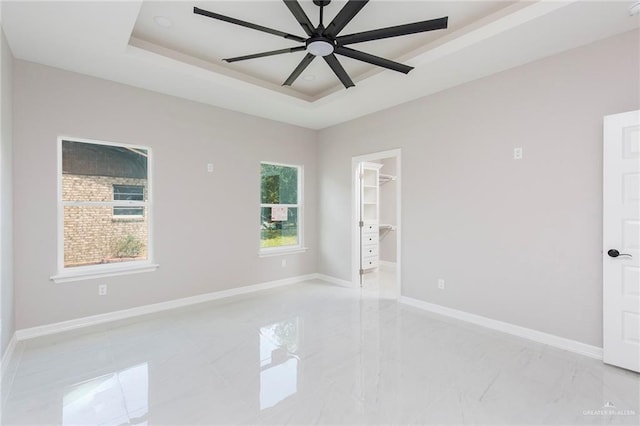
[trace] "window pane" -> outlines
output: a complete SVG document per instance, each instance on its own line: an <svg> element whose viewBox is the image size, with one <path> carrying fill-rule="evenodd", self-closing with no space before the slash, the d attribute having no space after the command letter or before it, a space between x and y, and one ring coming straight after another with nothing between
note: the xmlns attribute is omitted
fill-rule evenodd
<svg viewBox="0 0 640 426"><path fill-rule="evenodd" d="M261 248L289 246L298 244L298 208L288 208L284 207L286 216L286 220L273 220L279 219L278 212L274 212L271 207L261 207Z"/></svg>
<svg viewBox="0 0 640 426"><path fill-rule="evenodd" d="M129 200L140 201L144 200L144 186L126 185L118 185L114 184L113 187L114 200Z"/></svg>
<svg viewBox="0 0 640 426"><path fill-rule="evenodd" d="M292 167L282 166L267 164L261 164L261 204L298 204L298 196L297 192L298 186L298 167Z"/></svg>
<svg viewBox="0 0 640 426"><path fill-rule="evenodd" d="M142 260L147 260L147 222L146 217L135 221L123 221L113 217L111 206L64 206L64 267L71 267Z"/></svg>
<svg viewBox="0 0 640 426"><path fill-rule="evenodd" d="M134 197L138 198L120 198L127 200L147 200L147 161L148 154L147 150L77 142L62 141L62 184L64 201L114 201L115 197L116 186L123 188L123 196Z"/></svg>
<svg viewBox="0 0 640 426"><path fill-rule="evenodd" d="M113 215L116 216L140 216L140 217L144 215L144 207L114 207L113 210Z"/></svg>

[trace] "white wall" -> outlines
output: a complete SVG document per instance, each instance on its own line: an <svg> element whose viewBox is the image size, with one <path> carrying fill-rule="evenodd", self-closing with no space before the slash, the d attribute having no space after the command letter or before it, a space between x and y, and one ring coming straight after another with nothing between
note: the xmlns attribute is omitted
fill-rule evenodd
<svg viewBox="0 0 640 426"><path fill-rule="evenodd" d="M402 148L403 295L530 328L598 346L602 346L602 277L601 258L602 228L602 116L640 108L640 86L639 32L634 31L516 68L406 104L321 131L319 135L319 266L319 272L347 280L351 279L349 246L342 243L350 232L351 187L350 182L351 157L396 148ZM513 147L524 147L524 160L516 161L512 159ZM436 278L446 279L446 291L437 290Z"/></svg>
<svg viewBox="0 0 640 426"><path fill-rule="evenodd" d="M316 272L316 135L314 131L262 119L27 62L16 60L14 78L14 184L19 193L15 198L15 254L16 326L20 329L184 297ZM56 273L57 216L56 203L56 138L62 135L150 146L153 151L154 236L156 260L161 266L156 272L59 284L52 283L48 278ZM261 160L303 165L305 178L305 237L309 252L287 256L287 268L281 267L281 257L258 258L260 166ZM108 283L108 296L98 297L96 287L100 283ZM209 175L205 169L208 162L214 163L215 172Z"/></svg>
<svg viewBox="0 0 640 426"><path fill-rule="evenodd" d="M12 200L13 196L12 171L12 77L13 57L5 39L4 33L0 28L0 97L1 101L0 108L0 188L1 192L0 203L0 334L0 359L4 352L15 330L14 313L13 248L13 205Z"/></svg>

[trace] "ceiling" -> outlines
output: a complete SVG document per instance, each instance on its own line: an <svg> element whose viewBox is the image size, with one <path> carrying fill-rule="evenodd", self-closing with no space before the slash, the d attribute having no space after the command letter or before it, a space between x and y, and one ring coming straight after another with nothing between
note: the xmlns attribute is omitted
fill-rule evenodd
<svg viewBox="0 0 640 426"><path fill-rule="evenodd" d="M338 58L357 86L345 89L324 61L315 60L291 87L281 85L306 53L299 52L232 63L222 62L224 58L296 46L300 44L276 36L193 14L193 6L301 36L305 34L282 1L108 1L34 2L5 0L2 4L2 25L15 57L282 122L318 129L346 121L604 38L640 27L640 16L630 16L628 10L633 1L546 0L538 1L392 1L374 0L369 2L340 34L344 34L449 16L449 27L445 30L357 44L354 48L413 66L414 70L406 75L343 57ZM325 23L333 18L346 1L334 0L325 10ZM318 23L318 9L310 0L300 2L313 23ZM156 17L168 18L169 27L158 25Z"/></svg>
<svg viewBox="0 0 640 426"><path fill-rule="evenodd" d="M177 51L208 62L214 66L223 67L238 78L248 81L247 76L259 79L266 87L310 101L316 100L330 92L344 88L325 62L321 60L314 61L293 85L290 91L283 90L282 83L296 67L307 52L299 52L227 64L221 59L297 46L301 43L193 14L193 6L301 36L305 34L283 1L240 2L236 1L218 1L214 2L144 2L133 31L134 43L145 41L149 49L154 50L152 44ZM367 4L342 31L341 35L448 16L451 23L447 31L457 30L510 4L502 1L480 2L393 2L386 1ZM446 30L431 32L358 44L351 47L385 58L399 58L447 34ZM360 77L375 66L341 56L339 60L353 79ZM325 8L325 25L330 22L347 1L334 1ZM303 1L301 5L314 24L318 23L319 8L310 1ZM171 27L164 28L156 23L154 18L161 16L171 20Z"/></svg>

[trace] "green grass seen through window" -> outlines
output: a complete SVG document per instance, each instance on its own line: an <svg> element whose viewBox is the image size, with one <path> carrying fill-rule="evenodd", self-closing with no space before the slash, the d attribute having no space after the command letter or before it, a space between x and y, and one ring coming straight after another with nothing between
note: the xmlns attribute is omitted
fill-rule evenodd
<svg viewBox="0 0 640 426"><path fill-rule="evenodd" d="M294 229L292 234L281 231L283 230L262 230L261 235L261 248L276 247L289 246L298 244L297 234Z"/></svg>

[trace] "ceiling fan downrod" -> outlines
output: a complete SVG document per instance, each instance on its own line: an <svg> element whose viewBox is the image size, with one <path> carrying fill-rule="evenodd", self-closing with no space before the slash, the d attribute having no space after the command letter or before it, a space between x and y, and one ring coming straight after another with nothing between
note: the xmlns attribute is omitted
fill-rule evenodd
<svg viewBox="0 0 640 426"><path fill-rule="evenodd" d="M328 5L331 1L332 0L313 0L313 3L316 5L320 8L319 17L319 28L324 28L323 23L323 12L324 6Z"/></svg>

